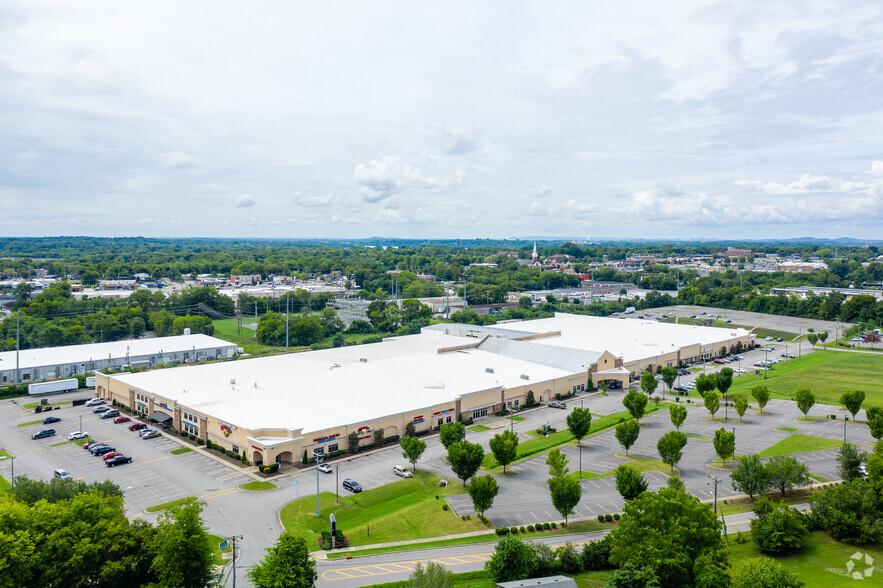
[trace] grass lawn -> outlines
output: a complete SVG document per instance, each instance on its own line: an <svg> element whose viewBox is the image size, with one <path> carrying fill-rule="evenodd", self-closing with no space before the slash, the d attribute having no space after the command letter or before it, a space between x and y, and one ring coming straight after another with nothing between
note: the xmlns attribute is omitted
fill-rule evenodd
<svg viewBox="0 0 883 588"><path fill-rule="evenodd" d="M35 408L40 402L33 402L22 405L22 408L27 410ZM71 399L66 401L62 401L58 402L50 403L52 406L68 404L72 404Z"/></svg>
<svg viewBox="0 0 883 588"><path fill-rule="evenodd" d="M838 448L842 445L841 441L834 439L830 439L798 434L793 434L765 449L758 454L761 457L770 457L789 454Z"/></svg>
<svg viewBox="0 0 883 588"><path fill-rule="evenodd" d="M711 438L694 435L691 435L687 434L686 437L705 441L712 441L712 439Z"/></svg>
<svg viewBox="0 0 883 588"><path fill-rule="evenodd" d="M246 483L239 486L239 489L250 491L263 491L272 490L278 488L277 484L267 481L251 481L253 482Z"/></svg>
<svg viewBox="0 0 883 588"><path fill-rule="evenodd" d="M17 425L17 427L21 427L34 425L42 423L42 419L39 420L31 421L23 423Z"/></svg>
<svg viewBox="0 0 883 588"><path fill-rule="evenodd" d="M792 427L791 427L780 427L775 429L777 430L789 432L796 432L800 429Z"/></svg>
<svg viewBox="0 0 883 588"><path fill-rule="evenodd" d="M615 454L619 457L625 458L631 460L622 464L638 472L659 471L667 475L676 475L679 473L676 468L673 473L670 466L661 461L654 460L647 458L628 456L624 454ZM613 468L603 473L599 474L591 472L582 471L582 479L591 479L605 477L614 476L617 468ZM569 477L579 478L579 471L569 473Z"/></svg>
<svg viewBox="0 0 883 588"><path fill-rule="evenodd" d="M192 450L194 449L187 447L180 447L182 448L175 449L170 451L169 453L173 455L177 455L186 453L194 451Z"/></svg>
<svg viewBox="0 0 883 588"><path fill-rule="evenodd" d="M489 529L475 517L465 521L456 516L451 510L443 510L445 496L463 494L467 491L462 483L456 480L449 480L447 487L437 487L440 477L418 470L413 478L405 479L357 494L340 497L340 505L335 505L335 495L331 493L320 493L321 519L315 516L316 497L307 497L289 503L282 508L280 517L285 529L305 538L310 549L315 549L320 532L328 528L328 515L334 513L339 527L348 538L350 545L361 545L421 538L483 530Z"/></svg>
<svg viewBox="0 0 883 588"><path fill-rule="evenodd" d="M255 330L243 326L241 334L237 331L237 319L213 320L215 337L234 343L242 347L246 353L253 354L261 354L285 352L285 347L269 346L258 344L255 339ZM242 323L253 323L258 321L253 317L246 317L242 316ZM303 348L297 348L293 346L288 351L294 351Z"/></svg>
<svg viewBox="0 0 883 588"><path fill-rule="evenodd" d="M190 496L179 499L165 503L146 508L145 510L148 512L156 512L168 509L188 502L197 500L196 496Z"/></svg>
<svg viewBox="0 0 883 588"><path fill-rule="evenodd" d="M809 474L809 477L815 480L820 483L824 483L829 482L829 480L823 477L813 474Z"/></svg>
<svg viewBox="0 0 883 588"><path fill-rule="evenodd" d="M225 565L231 561L222 559L221 554L224 553L228 553L232 551L232 545L222 548L218 547L220 543L226 541L225 538L212 534L208 534L209 539L212 546L214 561L215 565Z"/></svg>
<svg viewBox="0 0 883 588"><path fill-rule="evenodd" d="M65 441L63 441L49 445L50 448L60 446L67 444L75 444L81 447L86 443L89 443L94 441L92 438L88 437L87 438Z"/></svg>
<svg viewBox="0 0 883 588"><path fill-rule="evenodd" d="M11 483L5 479L6 478L1 475L0 476L0 495L5 495L6 491L10 488L11 488Z"/></svg>
<svg viewBox="0 0 883 588"><path fill-rule="evenodd" d="M514 421L517 422L523 421L526 420L526 417L518 416L510 416L509 419Z"/></svg>
<svg viewBox="0 0 883 588"><path fill-rule="evenodd" d="M490 430L492 430L488 427L483 425L475 425L468 427L469 428L467 429L473 432L482 432Z"/></svg>

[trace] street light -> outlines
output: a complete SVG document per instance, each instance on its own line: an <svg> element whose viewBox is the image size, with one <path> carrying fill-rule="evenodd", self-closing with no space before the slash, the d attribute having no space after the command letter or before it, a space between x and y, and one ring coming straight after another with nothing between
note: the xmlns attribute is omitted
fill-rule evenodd
<svg viewBox="0 0 883 588"><path fill-rule="evenodd" d="M322 462L320 455L315 455L316 463L316 483L317 487L316 498L316 515L318 519L321 515L320 514L319 484L319 466Z"/></svg>
<svg viewBox="0 0 883 588"><path fill-rule="evenodd" d="M336 464L335 468L336 482L336 486L335 490L336 496L336 504L339 504L339 464Z"/></svg>

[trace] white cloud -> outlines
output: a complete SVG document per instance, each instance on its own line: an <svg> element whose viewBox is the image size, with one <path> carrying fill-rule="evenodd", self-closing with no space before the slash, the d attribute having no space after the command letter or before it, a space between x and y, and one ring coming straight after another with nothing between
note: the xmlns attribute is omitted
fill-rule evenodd
<svg viewBox="0 0 883 588"><path fill-rule="evenodd" d="M186 168L194 165L197 161L195 157L183 151L176 150L161 154L159 158L160 162L166 167L174 169Z"/></svg>
<svg viewBox="0 0 883 588"><path fill-rule="evenodd" d="M399 193L415 191L425 191L436 192L441 190L454 188L463 184L465 175L461 170L449 177L425 176L415 169L402 162L400 158L393 156L386 156L381 160L357 165L353 174L353 180L359 187L359 191L364 201L370 203L379 202Z"/></svg>
<svg viewBox="0 0 883 588"><path fill-rule="evenodd" d="M250 207L256 204L254 197L249 194L243 194L235 198L235 203L236 207L243 208Z"/></svg>
<svg viewBox="0 0 883 588"><path fill-rule="evenodd" d="M341 199L340 195L331 193L325 194L324 196L308 195L299 192L295 192L294 197L294 202L303 207L325 207L333 205Z"/></svg>
<svg viewBox="0 0 883 588"><path fill-rule="evenodd" d="M876 176L883 176L883 161L876 160L878 161L872 161L871 168L868 172L868 174Z"/></svg>
<svg viewBox="0 0 883 588"><path fill-rule="evenodd" d="M449 129L441 126L437 126L430 129L436 148L447 155L466 155L474 153L481 150L484 141L480 134L467 131L463 129Z"/></svg>

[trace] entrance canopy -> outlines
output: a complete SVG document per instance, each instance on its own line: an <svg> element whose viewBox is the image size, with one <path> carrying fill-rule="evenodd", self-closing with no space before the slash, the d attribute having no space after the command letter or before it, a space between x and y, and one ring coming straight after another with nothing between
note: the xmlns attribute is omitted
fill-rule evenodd
<svg viewBox="0 0 883 588"><path fill-rule="evenodd" d="M166 413L160 412L155 412L150 415L150 418L164 425L168 425L173 421L172 416Z"/></svg>
<svg viewBox="0 0 883 588"><path fill-rule="evenodd" d="M618 367L611 369L597 372L593 372L591 376L593 385L597 386L601 381L608 380L613 380L622 382L623 387L628 387L630 378L630 371L623 367Z"/></svg>

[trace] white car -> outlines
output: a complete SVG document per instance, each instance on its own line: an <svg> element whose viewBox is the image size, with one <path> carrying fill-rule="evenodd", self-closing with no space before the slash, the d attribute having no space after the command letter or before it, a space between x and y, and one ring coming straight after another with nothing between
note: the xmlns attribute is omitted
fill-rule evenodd
<svg viewBox="0 0 883 588"><path fill-rule="evenodd" d="M320 464L317 469L321 472L329 474L333 471L331 466L327 464Z"/></svg>
<svg viewBox="0 0 883 588"><path fill-rule="evenodd" d="M743 368L735 368L734 371L736 373L746 373L746 370Z"/></svg>
<svg viewBox="0 0 883 588"><path fill-rule="evenodd" d="M88 400L85 404L85 406L90 407L99 405L104 404L105 400L104 398L95 398Z"/></svg>
<svg viewBox="0 0 883 588"><path fill-rule="evenodd" d="M69 440L73 440L86 438L90 436L88 432L80 431L76 431L78 432L73 432L69 434Z"/></svg>

